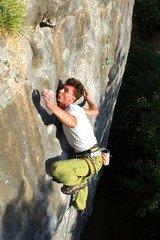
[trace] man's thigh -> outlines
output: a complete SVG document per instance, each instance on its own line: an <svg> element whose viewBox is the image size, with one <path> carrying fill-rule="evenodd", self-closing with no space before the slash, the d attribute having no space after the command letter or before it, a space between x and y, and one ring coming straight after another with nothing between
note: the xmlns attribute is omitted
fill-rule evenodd
<svg viewBox="0 0 160 240"><path fill-rule="evenodd" d="M74 175L81 176L83 177L88 175L89 171L89 168L87 163L84 159L80 158L73 158L75 159L64 160L58 161L53 163L53 167L51 167L53 171L57 171L62 174L70 175Z"/></svg>

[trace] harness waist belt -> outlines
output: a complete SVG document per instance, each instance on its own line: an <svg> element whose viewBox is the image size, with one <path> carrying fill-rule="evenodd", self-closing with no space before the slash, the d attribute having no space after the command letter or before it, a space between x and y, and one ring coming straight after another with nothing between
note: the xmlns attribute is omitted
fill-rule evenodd
<svg viewBox="0 0 160 240"><path fill-rule="evenodd" d="M97 174L97 171L95 163L93 159L92 158L92 157L96 156L101 155L101 152L99 151L99 147L98 143L96 144L90 149L83 152L77 153L76 152L76 157L80 157L84 159L87 163L89 167L89 172L88 176L90 176L94 174L96 172ZM93 160L93 163L92 161Z"/></svg>
<svg viewBox="0 0 160 240"><path fill-rule="evenodd" d="M76 153L76 156L88 156L93 153L99 150L99 146L98 143L96 144L90 149L82 152Z"/></svg>

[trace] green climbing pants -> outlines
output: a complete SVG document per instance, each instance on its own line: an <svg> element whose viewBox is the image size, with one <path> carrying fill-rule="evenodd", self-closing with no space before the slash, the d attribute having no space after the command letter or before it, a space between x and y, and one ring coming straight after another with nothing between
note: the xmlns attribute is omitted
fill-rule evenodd
<svg viewBox="0 0 160 240"><path fill-rule="evenodd" d="M68 186L72 186L79 185L87 183L87 181L89 177L89 167L87 162L82 158L75 158L73 159L57 161L52 163L50 169L51 175L59 182L64 184ZM84 189L80 189L77 194L75 201L73 203L74 207L79 210L84 210L86 207L86 202L88 194L88 187L87 185ZM101 169L102 165L102 156L101 155L93 157L98 171Z"/></svg>

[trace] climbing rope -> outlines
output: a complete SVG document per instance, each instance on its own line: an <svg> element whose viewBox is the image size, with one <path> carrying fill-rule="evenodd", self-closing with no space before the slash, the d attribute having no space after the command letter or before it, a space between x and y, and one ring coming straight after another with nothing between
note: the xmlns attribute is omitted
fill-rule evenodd
<svg viewBox="0 0 160 240"><path fill-rule="evenodd" d="M69 207L70 205L69 214L67 225L65 236L65 240L67 240L67 236L69 224L71 212L72 205L73 197L73 193L71 196Z"/></svg>

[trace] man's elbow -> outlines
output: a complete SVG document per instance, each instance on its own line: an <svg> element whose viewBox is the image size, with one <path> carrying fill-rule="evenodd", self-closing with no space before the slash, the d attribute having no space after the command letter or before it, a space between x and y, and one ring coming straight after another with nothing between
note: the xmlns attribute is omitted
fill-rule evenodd
<svg viewBox="0 0 160 240"><path fill-rule="evenodd" d="M77 122L75 122L73 123L71 128L75 128L77 126Z"/></svg>
<svg viewBox="0 0 160 240"><path fill-rule="evenodd" d="M96 117L99 113L99 110L97 109L96 108L95 115Z"/></svg>
<svg viewBox="0 0 160 240"><path fill-rule="evenodd" d="M72 120L72 124L71 122L69 127L74 128L77 126L77 120L74 120L73 122Z"/></svg>

